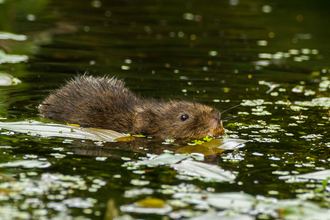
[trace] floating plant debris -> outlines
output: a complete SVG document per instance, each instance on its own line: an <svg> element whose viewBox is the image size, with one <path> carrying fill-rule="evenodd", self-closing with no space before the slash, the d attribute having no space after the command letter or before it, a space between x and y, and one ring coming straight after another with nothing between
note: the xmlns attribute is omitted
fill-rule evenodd
<svg viewBox="0 0 330 220"><path fill-rule="evenodd" d="M118 138L127 138L122 134L111 130L92 128L82 128L75 126L70 126L61 124L45 123L40 122L36 121L22 121L20 122L0 122L0 128L16 132L29 134L32 135L39 135L43 137L60 137L80 139L85 139L99 141L113 142Z"/></svg>
<svg viewBox="0 0 330 220"><path fill-rule="evenodd" d="M124 205L120 207L120 210L124 212L130 212L141 213L152 214L150 213L157 214L164 214L169 212L172 211L172 207L170 205L166 204L163 200L155 198L148 198L146 199L140 200L130 205Z"/></svg>
<svg viewBox="0 0 330 220"><path fill-rule="evenodd" d="M18 79L11 75L7 73L0 72L0 86L5 86L18 85L16 84L21 83L21 80Z"/></svg>

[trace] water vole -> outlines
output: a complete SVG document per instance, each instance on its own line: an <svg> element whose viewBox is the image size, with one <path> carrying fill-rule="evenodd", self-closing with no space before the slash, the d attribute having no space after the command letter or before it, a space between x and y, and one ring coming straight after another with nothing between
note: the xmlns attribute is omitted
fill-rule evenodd
<svg viewBox="0 0 330 220"><path fill-rule="evenodd" d="M148 135L164 139L169 138L202 138L208 135L215 137L224 133L219 111L213 108L199 103L184 101L176 101L172 100L168 102L142 98L134 94L124 86L124 82L113 77L96 77L83 75L75 78L59 89L55 91L45 99L40 107L40 111L43 117L53 119L61 122L73 124L78 124L84 127L89 127L109 129L124 133L139 134Z"/></svg>

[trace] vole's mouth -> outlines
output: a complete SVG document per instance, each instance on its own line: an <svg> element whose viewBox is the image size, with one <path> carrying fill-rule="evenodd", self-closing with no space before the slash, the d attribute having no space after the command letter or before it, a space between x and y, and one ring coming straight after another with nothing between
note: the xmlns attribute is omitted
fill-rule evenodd
<svg viewBox="0 0 330 220"><path fill-rule="evenodd" d="M210 129L210 130L208 134L209 136L216 137L221 136L225 134L225 130L223 126L222 121L220 118L216 117L215 117L211 120L213 120L213 125L212 127L214 128Z"/></svg>

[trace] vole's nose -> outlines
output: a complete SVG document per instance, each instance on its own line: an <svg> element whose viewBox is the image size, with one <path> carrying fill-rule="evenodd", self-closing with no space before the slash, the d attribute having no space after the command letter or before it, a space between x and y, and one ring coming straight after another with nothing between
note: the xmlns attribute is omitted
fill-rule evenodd
<svg viewBox="0 0 330 220"><path fill-rule="evenodd" d="M219 137L217 136L223 135L225 134L225 130L222 124L221 115L219 112L217 112L213 115L212 120L212 128L210 132L210 135L214 137Z"/></svg>
<svg viewBox="0 0 330 220"><path fill-rule="evenodd" d="M217 114L214 114L213 118L219 125L221 121L221 117L220 113L215 113Z"/></svg>

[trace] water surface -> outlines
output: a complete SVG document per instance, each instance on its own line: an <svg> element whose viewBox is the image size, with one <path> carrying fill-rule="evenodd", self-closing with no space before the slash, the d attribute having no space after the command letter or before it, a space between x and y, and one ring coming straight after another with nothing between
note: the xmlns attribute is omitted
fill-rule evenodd
<svg viewBox="0 0 330 220"><path fill-rule="evenodd" d="M142 199L153 198L161 199L172 207L172 211L161 214L170 218L188 218L200 215L210 209L217 211L231 210L210 205L203 207L175 198L174 194L179 192L196 193L216 193L244 192L261 201L266 199L277 200L301 198L312 202L325 213L329 207L328 190L316 190L322 186L322 180L289 181L279 176L304 174L329 169L328 155L330 144L329 130L330 50L328 42L330 17L328 1L217 1L85 1L39 1L0 1L0 31L26 36L18 39L0 39L0 47L6 54L28 56L27 62L1 62L0 70L18 78L23 82L13 86L0 87L1 107L0 117L6 122L30 119L44 121L38 114L38 106L49 93L77 74L87 73L99 76L107 74L125 79L127 87L142 96L160 99L181 99L202 102L223 111L235 105L242 105L222 114L228 137L248 140L244 147L231 151L223 151L205 158L205 162L216 165L236 176L235 180L227 182L207 181L187 175L181 175L173 167L165 166L131 168L127 161L141 160L147 153L160 155L167 150L176 151L187 144L179 140L169 144L140 137L134 142L97 145L93 141L69 140L62 138L44 138L2 130L0 160L3 177L0 183L2 193L0 213L10 219L112 219L111 214L121 216L125 214L133 218L158 219L160 214L140 214L127 212L122 208ZM272 219L284 215L280 207L272 214L249 210L234 211L238 214L246 214L252 219ZM22 162L26 163L9 166L7 162Z"/></svg>

